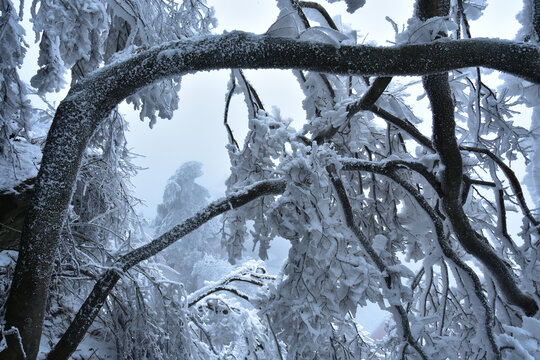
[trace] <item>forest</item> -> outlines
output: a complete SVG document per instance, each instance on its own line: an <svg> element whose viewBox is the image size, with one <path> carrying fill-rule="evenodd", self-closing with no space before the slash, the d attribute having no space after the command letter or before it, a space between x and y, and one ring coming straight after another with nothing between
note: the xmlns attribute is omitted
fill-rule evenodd
<svg viewBox="0 0 540 360"><path fill-rule="evenodd" d="M210 0L0 0L0 337L0 359L470 359L539 359L540 351L540 0L524 0L517 18L521 29L509 40L474 36L474 25L491 2L487 0L414 0L405 25L386 17L396 36L387 44L373 44L360 37L362 23L342 23L338 8L350 14L365 11L372 0L274 1L279 14L263 35L241 31L215 32L219 17ZM202 176L202 165L196 161L184 162L169 179L154 219L145 219L136 211L141 201L130 181L139 171L126 138L128 119L119 107L128 104L150 127L163 119L172 119L183 101L179 98L183 75L225 69L230 73L223 104L223 125L206 131L227 133L230 168L223 197L211 202L209 191L196 180ZM288 119L264 100L246 70L282 69L290 71L300 86L305 119ZM372 303L388 314L382 339L363 331L357 311ZM238 96L244 100L246 137L240 139L231 119L231 104ZM269 251L286 241L289 250L278 271L269 271ZM25 62L31 61L37 71L25 81ZM64 89L65 96L57 102L50 98ZM429 106L420 112L422 100Z"/></svg>

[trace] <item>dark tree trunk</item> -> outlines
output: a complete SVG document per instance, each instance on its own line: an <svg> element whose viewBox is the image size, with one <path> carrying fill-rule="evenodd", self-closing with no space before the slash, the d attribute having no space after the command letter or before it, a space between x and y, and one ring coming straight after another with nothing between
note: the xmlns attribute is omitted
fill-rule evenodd
<svg viewBox="0 0 540 360"><path fill-rule="evenodd" d="M12 250L19 251L20 237L23 227L24 219L26 210L30 202L31 193L35 182L35 178L30 178L21 183L12 190L0 191L0 251L5 250Z"/></svg>

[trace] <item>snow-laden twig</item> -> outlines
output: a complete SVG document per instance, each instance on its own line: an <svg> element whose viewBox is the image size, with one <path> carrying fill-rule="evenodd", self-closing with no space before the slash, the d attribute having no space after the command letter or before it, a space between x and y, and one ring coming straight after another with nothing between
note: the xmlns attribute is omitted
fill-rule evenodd
<svg viewBox="0 0 540 360"><path fill-rule="evenodd" d="M428 75L423 78L424 86L432 107L433 115L433 142L444 168L441 180L443 192L441 199L444 210L449 219L458 240L465 250L479 260L490 272L496 280L499 287L509 302L521 308L526 315L533 316L538 310L538 306L533 298L522 292L518 286L514 275L504 262L493 250L487 241L473 229L460 201L461 197L463 166L461 155L455 135L454 105L452 99L447 74Z"/></svg>
<svg viewBox="0 0 540 360"><path fill-rule="evenodd" d="M227 291L250 302L248 295L240 292L236 289L226 285L236 281L243 282L258 286L263 286L264 284L262 281L256 280L258 274L253 271L257 270L248 265L249 266L243 266L218 280L190 294L187 299L188 307L192 306L210 294L221 291ZM270 280L274 280L276 277L268 276L264 279Z"/></svg>
<svg viewBox="0 0 540 360"><path fill-rule="evenodd" d="M231 293L247 301L251 301L248 295L244 293L233 287L221 285L216 285L203 288L204 291L198 291L196 297L190 297L188 304L188 308L194 305L200 301L204 298L214 293L223 291Z"/></svg>
<svg viewBox="0 0 540 360"><path fill-rule="evenodd" d="M470 267L466 265L452 249L444 232L444 226L440 218L426 200L415 187L402 179L395 171L400 169L395 166L389 166L388 163L392 164L391 161L380 164L371 162L353 161L344 161L343 170L362 170L377 173L388 177L405 189L416 201L429 216L433 223L439 245L444 256L452 262L459 270L462 276L466 276L468 280L473 284L474 295L478 300L482 307L482 311L484 312L485 322L484 330L493 353L500 355L492 333L493 316L492 311L489 307L484 295L480 281L478 277Z"/></svg>
<svg viewBox="0 0 540 360"><path fill-rule="evenodd" d="M231 101L236 89L236 79L233 72L231 70L231 74L228 86L228 91L226 97L224 113L224 118L223 123L227 131L229 139L230 144L234 145L236 151L241 150L234 136L231 128L228 122L229 110Z"/></svg>
<svg viewBox="0 0 540 360"><path fill-rule="evenodd" d="M343 183L337 173L334 165L330 165L326 167L331 181L336 191L339 202L343 212L346 224L356 237L370 258L384 277L386 285L389 291L396 291L396 280L399 281L382 259L377 253L370 242L366 237L355 221L351 205ZM412 334L407 314L402 305L392 304L393 313L396 318L396 323L401 330L402 336L406 343L416 350L422 359L427 360L427 357L423 350L415 340Z"/></svg>
<svg viewBox="0 0 540 360"><path fill-rule="evenodd" d="M484 330L486 335L492 352L496 357L500 358L500 354L493 336L492 328L493 320L493 314L484 295L482 287L479 279L475 272L455 253L448 242L448 239L444 232L444 227L443 222L426 200L415 187L403 180L394 171L385 174L405 189L410 194L414 197L416 201L432 220L439 245L444 256L451 261L459 269L461 274L466 276L468 280L473 284L474 294L480 304L484 313Z"/></svg>
<svg viewBox="0 0 540 360"><path fill-rule="evenodd" d="M512 169L507 165L497 156L494 153L487 149L477 147L461 146L460 149L467 151L483 154L489 157L503 172L509 181L511 187L517 199L519 204L522 211L526 217L531 223L536 230L540 236L540 223L532 214L528 206L524 196L523 190L521 186L520 182Z"/></svg>
<svg viewBox="0 0 540 360"><path fill-rule="evenodd" d="M346 123L348 123L359 111L371 109L390 83L392 79L391 77L377 77L373 83L359 100L354 103L347 106L347 110ZM331 126L330 127L315 137L315 142L320 143L331 138L336 134L340 127Z"/></svg>
<svg viewBox="0 0 540 360"><path fill-rule="evenodd" d="M56 360L67 359L75 350L100 310L109 293L118 281L122 274L138 263L147 259L196 229L211 219L229 210L230 206L237 208L261 196L281 194L285 189L286 184L284 180L273 179L271 180L261 181L232 194L225 198L212 203L169 231L147 244L136 249L121 257L97 282L89 295L75 316L69 327L62 337L48 355L47 358Z"/></svg>

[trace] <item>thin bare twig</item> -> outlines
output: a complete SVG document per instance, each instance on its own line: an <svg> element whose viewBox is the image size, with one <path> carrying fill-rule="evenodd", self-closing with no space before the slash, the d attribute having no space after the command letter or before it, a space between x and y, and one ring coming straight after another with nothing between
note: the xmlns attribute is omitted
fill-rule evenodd
<svg viewBox="0 0 540 360"><path fill-rule="evenodd" d="M336 191L339 202L343 212L346 224L356 237L360 244L381 273L385 274L384 278L386 285L389 290L393 290L395 280L391 279L397 275L393 274L373 248L371 244L356 223L346 190L336 171L335 165L331 164L326 167L328 173L331 181ZM405 342L416 350L422 359L427 360L427 357L421 347L414 339L412 335L407 314L402 305L393 305L393 314L397 317L396 322L401 328Z"/></svg>
<svg viewBox="0 0 540 360"><path fill-rule="evenodd" d="M230 103L236 87L236 83L234 74L231 71L231 80L230 80L232 83L231 88L228 94L227 94L224 113L224 120L223 122L228 134L229 140L229 142L233 144L235 146L236 150L240 150L240 148L234 136L229 124L228 123L228 119Z"/></svg>

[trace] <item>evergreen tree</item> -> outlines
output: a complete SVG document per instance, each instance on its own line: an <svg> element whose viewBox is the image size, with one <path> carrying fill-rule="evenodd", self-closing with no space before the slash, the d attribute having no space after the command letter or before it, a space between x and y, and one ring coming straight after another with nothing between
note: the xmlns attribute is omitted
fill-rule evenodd
<svg viewBox="0 0 540 360"><path fill-rule="evenodd" d="M194 181L202 175L202 163L191 161L183 164L177 169L174 175L170 177L164 190L162 203L158 205L156 218L153 223L156 237L170 230L176 225L184 221L194 214L201 208L207 205L209 196L208 190ZM206 254L217 259L221 257L221 248L218 236L219 226L215 220L205 224L166 249L162 255L167 265L178 272L178 276L176 280L184 284L188 293L193 292L203 285L203 279L193 272L196 263L203 260Z"/></svg>

